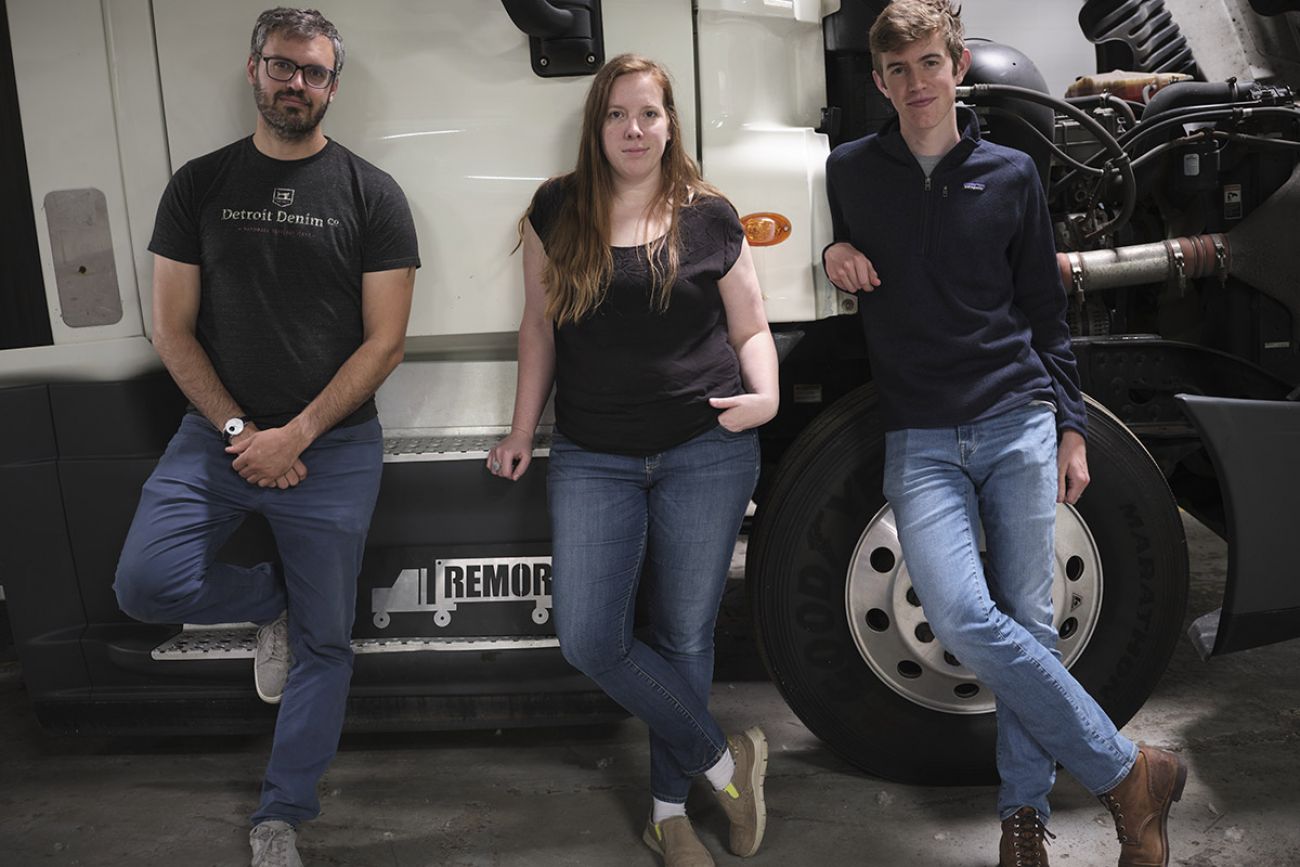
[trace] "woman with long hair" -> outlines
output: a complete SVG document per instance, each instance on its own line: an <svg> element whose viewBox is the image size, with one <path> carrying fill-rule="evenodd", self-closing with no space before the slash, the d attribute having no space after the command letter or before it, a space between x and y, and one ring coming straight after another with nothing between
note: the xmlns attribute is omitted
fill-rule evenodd
<svg viewBox="0 0 1300 867"><path fill-rule="evenodd" d="M511 430L489 453L486 467L501 478L519 479L530 465L535 429L554 384L556 424L549 460L548 495L553 535L553 605L556 629L565 658L650 727L652 812L643 839L671 867L713 865L684 812L692 777L705 775L730 822L729 849L740 856L756 853L765 829L766 739L757 727L727 737L708 711L714 654L713 632L734 544L759 471L757 427L775 416L778 401L776 357L749 248L731 203L703 180L683 145L669 78L662 66L632 54L610 60L595 76L587 98L576 169L541 185L520 224L526 298L519 333L517 392ZM638 585L645 574L649 627L644 639L632 635Z"/></svg>

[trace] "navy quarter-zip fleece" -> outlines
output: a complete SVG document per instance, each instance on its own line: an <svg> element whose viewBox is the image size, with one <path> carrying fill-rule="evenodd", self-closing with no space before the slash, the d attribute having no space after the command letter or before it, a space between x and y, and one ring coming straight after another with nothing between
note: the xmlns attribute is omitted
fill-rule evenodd
<svg viewBox="0 0 1300 867"><path fill-rule="evenodd" d="M976 115L967 108L957 107L962 139L943 157L928 180L903 139L896 118L879 133L839 146L828 157L826 169L834 242L849 242L874 264L882 285L857 295L886 430L947 427L983 419L1039 399L1056 406L1058 429L1086 433L1086 414L1065 317L1067 299L1059 275L1046 199L1033 161L1022 152L980 139Z"/></svg>

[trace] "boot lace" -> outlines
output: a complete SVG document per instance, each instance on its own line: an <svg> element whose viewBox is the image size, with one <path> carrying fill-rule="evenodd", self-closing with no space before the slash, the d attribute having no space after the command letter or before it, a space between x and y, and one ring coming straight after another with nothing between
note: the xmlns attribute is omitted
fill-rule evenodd
<svg viewBox="0 0 1300 867"><path fill-rule="evenodd" d="M291 855L296 854L295 830L291 827L258 826L254 829L253 836L260 844L253 863L259 867L287 867L291 862Z"/></svg>
<svg viewBox="0 0 1300 867"><path fill-rule="evenodd" d="M1115 825L1118 841L1123 845L1128 843L1129 841L1124 821L1124 816L1122 810L1122 804L1108 793L1101 796L1101 800L1104 806L1110 811Z"/></svg>
<svg viewBox="0 0 1300 867"><path fill-rule="evenodd" d="M1044 826L1037 812L1027 812L1013 816L1011 829L1013 850L1015 857L1014 867L1045 867L1045 863L1041 859L1044 845L1056 836Z"/></svg>
<svg viewBox="0 0 1300 867"><path fill-rule="evenodd" d="M266 643L267 659L282 662L288 661L289 649L287 631L287 622L284 618L280 618L260 628L259 633L259 640Z"/></svg>

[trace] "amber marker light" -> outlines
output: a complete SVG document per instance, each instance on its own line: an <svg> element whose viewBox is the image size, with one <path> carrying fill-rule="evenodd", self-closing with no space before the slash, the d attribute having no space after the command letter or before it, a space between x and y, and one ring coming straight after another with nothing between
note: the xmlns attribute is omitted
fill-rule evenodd
<svg viewBox="0 0 1300 867"><path fill-rule="evenodd" d="M743 216L740 221L749 244L756 247L777 245L790 236L792 229L790 221L782 215L769 212L759 212Z"/></svg>

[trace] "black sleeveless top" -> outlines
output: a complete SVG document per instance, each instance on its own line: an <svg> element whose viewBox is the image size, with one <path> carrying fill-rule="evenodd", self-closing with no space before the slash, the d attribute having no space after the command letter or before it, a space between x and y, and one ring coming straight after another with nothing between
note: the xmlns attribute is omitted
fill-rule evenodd
<svg viewBox="0 0 1300 867"><path fill-rule="evenodd" d="M738 360L728 340L726 316L718 286L740 255L744 233L734 209L725 199L700 196L681 210L679 269L664 313L652 309L651 277L644 247L612 247L614 270L601 305L579 323L556 327L556 426L561 434L588 450L631 455L652 455L680 444L716 426L719 412L710 406L707 399L743 393ZM568 200L568 184L563 177L545 182L535 195L529 220L545 247L557 214L574 203Z"/></svg>

